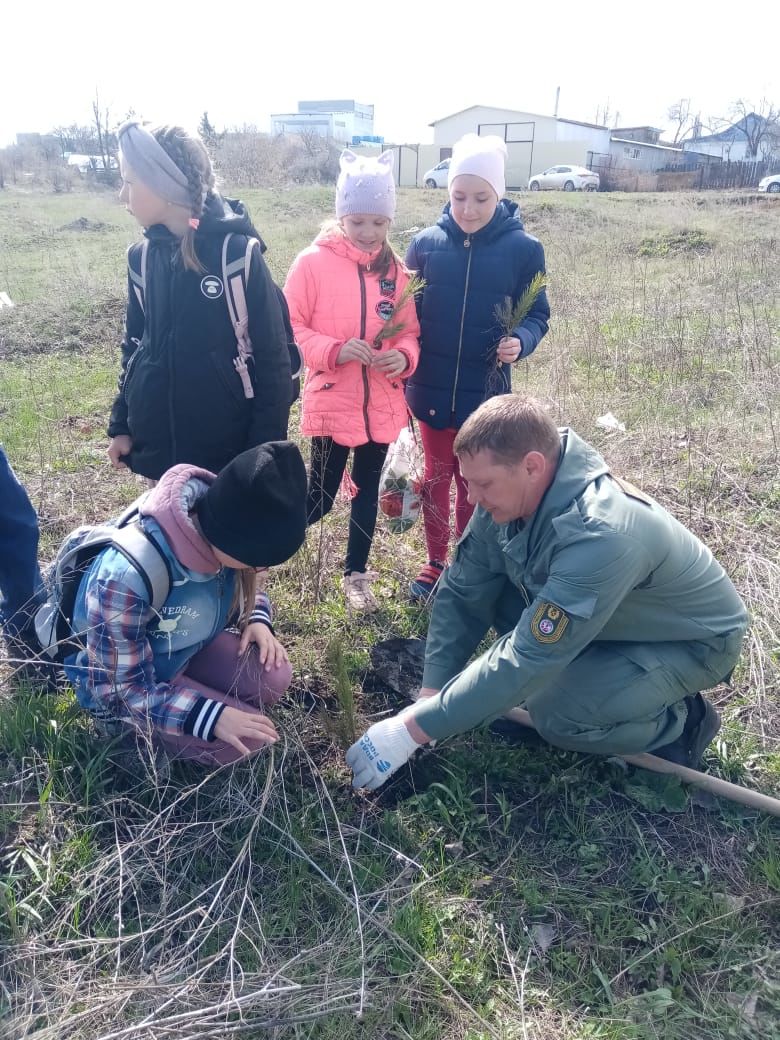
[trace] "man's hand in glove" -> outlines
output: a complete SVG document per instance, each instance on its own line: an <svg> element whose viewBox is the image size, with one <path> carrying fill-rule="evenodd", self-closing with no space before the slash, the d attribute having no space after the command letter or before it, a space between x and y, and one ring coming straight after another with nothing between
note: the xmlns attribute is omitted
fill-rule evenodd
<svg viewBox="0 0 780 1040"><path fill-rule="evenodd" d="M350 747L346 754L346 762L354 774L353 787L374 790L378 788L404 764L408 761L421 745L411 736L404 721L403 715L397 715L373 724L360 739Z"/></svg>

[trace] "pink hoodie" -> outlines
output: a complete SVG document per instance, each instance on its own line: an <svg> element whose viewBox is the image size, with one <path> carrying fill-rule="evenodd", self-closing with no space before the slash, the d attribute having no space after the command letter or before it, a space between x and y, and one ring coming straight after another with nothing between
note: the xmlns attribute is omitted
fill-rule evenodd
<svg viewBox="0 0 780 1040"><path fill-rule="evenodd" d="M405 327L396 337L383 341L379 350L397 349L407 357L408 366L401 375L390 379L379 371L353 360L337 367L336 359L343 344L352 337L372 343L410 278L402 264L391 268L383 280L367 269L373 257L354 246L339 228L332 228L318 237L313 244L298 255L290 270L284 288L294 330L306 367L302 406L302 433L307 436L328 436L341 446L354 447L368 442L391 443L406 423L408 414L404 396L404 380L415 370L419 356L419 325L413 299L409 300L396 320Z"/></svg>

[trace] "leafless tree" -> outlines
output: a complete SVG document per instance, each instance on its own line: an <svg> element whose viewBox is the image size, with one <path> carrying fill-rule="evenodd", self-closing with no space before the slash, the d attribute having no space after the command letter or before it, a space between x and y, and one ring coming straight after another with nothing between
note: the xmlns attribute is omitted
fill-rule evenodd
<svg viewBox="0 0 780 1040"><path fill-rule="evenodd" d="M691 112L691 98L682 98L667 109L667 116L674 127L674 133L672 139L672 144L676 145L695 133L694 129L699 121Z"/></svg>
<svg viewBox="0 0 780 1040"><path fill-rule="evenodd" d="M766 98L762 98L759 104L754 104L748 100L740 98L732 105L731 113L735 128L745 137L749 158L769 157L776 150L780 136L780 109Z"/></svg>
<svg viewBox="0 0 780 1040"><path fill-rule="evenodd" d="M104 171L109 172L112 167L112 138L115 136L111 133L109 119L109 107L101 110L98 87L96 88L95 97L92 103L93 119L97 137L99 151Z"/></svg>

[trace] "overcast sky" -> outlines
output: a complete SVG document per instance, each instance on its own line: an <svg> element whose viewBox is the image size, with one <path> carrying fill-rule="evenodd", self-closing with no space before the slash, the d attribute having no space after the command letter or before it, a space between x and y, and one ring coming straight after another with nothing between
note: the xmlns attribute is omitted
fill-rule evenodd
<svg viewBox="0 0 780 1040"><path fill-rule="evenodd" d="M298 99L351 98L375 105L375 132L394 142L432 141L431 121L476 103L551 115L560 86L559 116L591 122L609 105L609 125L642 125L667 126L666 111L678 98L689 97L702 116L726 116L736 98L780 102L780 15L776 4L748 5L720 16L715 12L726 5L669 0L532 3L469 0L339 3L335 0L255 0L255 4L133 0L122 4L77 0L70 3L24 0L5 6L0 21L0 145L11 143L18 131L46 131L59 124L89 123L95 87L117 121L131 108L148 120L194 126L205 109L216 129L249 123L268 131L270 112L295 111Z"/></svg>

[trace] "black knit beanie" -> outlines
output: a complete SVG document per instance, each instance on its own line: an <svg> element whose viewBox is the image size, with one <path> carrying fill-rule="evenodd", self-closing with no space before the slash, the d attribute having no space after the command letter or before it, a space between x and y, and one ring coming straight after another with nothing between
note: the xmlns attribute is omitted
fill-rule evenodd
<svg viewBox="0 0 780 1040"><path fill-rule="evenodd" d="M213 546L247 566L260 567L280 564L294 555L304 542L307 523L306 507L307 481L305 465L297 446L289 441L269 442L243 452L224 467L206 493L196 505L196 512L203 534Z"/></svg>

